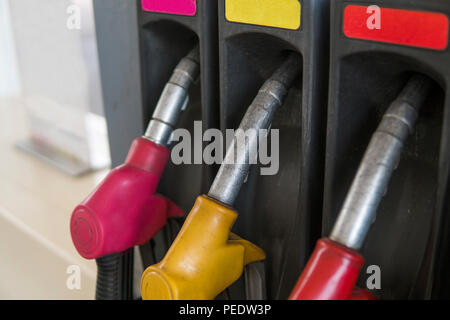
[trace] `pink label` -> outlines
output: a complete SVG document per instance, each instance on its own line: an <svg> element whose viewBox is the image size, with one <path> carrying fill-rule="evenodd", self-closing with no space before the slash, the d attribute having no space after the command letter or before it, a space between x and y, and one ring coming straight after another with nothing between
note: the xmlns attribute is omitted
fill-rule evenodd
<svg viewBox="0 0 450 320"><path fill-rule="evenodd" d="M142 0L142 9L145 11L164 13L182 15L194 16L196 13L196 0Z"/></svg>

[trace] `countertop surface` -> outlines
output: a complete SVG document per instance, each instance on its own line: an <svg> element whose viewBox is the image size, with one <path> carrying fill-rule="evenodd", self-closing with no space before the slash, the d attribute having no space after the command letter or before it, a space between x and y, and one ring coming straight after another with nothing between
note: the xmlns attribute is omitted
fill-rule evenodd
<svg viewBox="0 0 450 320"><path fill-rule="evenodd" d="M29 154L18 149L14 143L27 138L27 127L25 111L20 99L1 99L0 104L0 268L0 299L94 299L96 268L94 261L87 261L78 255L71 241L69 229L69 221L72 209L88 195L101 180L107 172L106 170L74 178L54 168ZM71 281L68 270L80 269L81 289L69 289L67 283Z"/></svg>

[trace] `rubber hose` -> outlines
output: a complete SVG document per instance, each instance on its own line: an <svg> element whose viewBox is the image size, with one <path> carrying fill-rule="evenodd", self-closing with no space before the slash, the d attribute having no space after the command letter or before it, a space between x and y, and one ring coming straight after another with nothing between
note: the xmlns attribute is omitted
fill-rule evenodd
<svg viewBox="0 0 450 320"><path fill-rule="evenodd" d="M96 259L97 267L96 300L119 300L121 296L119 282L119 277L120 261L121 255L117 254L111 255Z"/></svg>

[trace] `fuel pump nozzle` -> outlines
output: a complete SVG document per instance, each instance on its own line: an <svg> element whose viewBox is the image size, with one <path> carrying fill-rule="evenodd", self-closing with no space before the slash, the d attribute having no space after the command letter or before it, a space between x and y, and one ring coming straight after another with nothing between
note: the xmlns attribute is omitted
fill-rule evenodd
<svg viewBox="0 0 450 320"><path fill-rule="evenodd" d="M404 145L409 135L413 130L418 117L419 110L425 101L432 87L432 81L425 76L416 73L410 79L398 97L390 106L384 115L379 127L373 135L329 238L319 240L315 249L289 299L302 300L321 300L352 299L352 294L364 260L357 251L361 248L371 225L375 221L377 208L387 189L393 171L397 168Z"/></svg>
<svg viewBox="0 0 450 320"><path fill-rule="evenodd" d="M258 135L250 135L243 145L236 134L228 149L225 158L207 196L198 197L179 234L164 258L160 263L150 267L144 272L141 282L141 290L143 299L187 299L213 299L234 282L241 276L245 265L265 259L265 254L260 248L230 232L238 214L231 208L250 170L250 164L251 150L257 150ZM281 106L290 88L300 72L300 60L296 54L292 53L283 64L263 86L247 111L239 127L243 131L265 129L269 129L276 109Z"/></svg>
<svg viewBox="0 0 450 320"><path fill-rule="evenodd" d="M188 55L181 60L175 69L160 98L146 132L144 136L134 140L124 164L112 170L97 188L73 211L70 224L72 239L77 251L86 259L95 259L115 253L123 252L132 247L144 244L156 234L165 224L168 217L184 216L183 212L167 198L156 194L157 186L169 159L169 151L170 137L173 130L181 113L188 103L189 89L199 76L200 65L199 49L197 45Z"/></svg>

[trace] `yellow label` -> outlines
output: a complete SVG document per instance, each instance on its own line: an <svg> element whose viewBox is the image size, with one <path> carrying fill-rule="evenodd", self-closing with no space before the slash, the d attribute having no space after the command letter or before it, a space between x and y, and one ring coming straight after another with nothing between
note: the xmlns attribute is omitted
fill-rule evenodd
<svg viewBox="0 0 450 320"><path fill-rule="evenodd" d="M235 22L258 25L288 29L296 30L300 28L301 14L301 6L299 0L226 0L225 4L226 18L228 21Z"/></svg>

